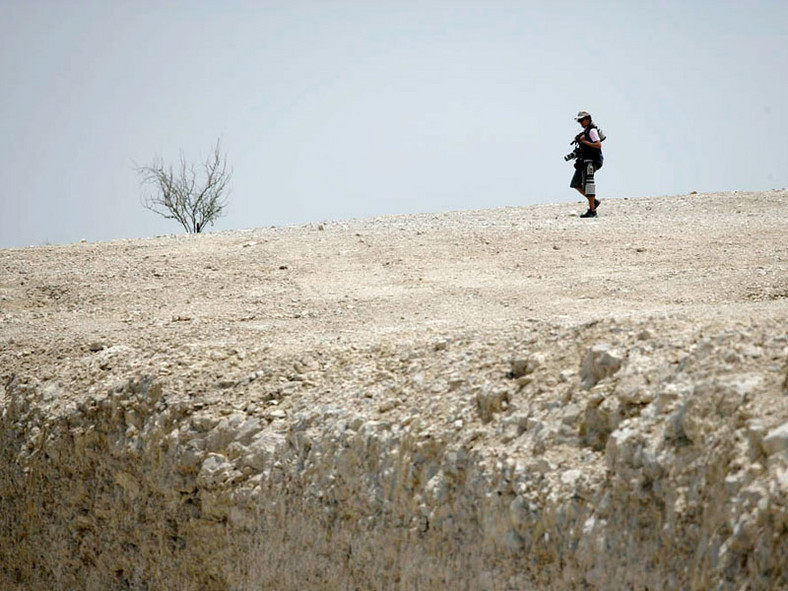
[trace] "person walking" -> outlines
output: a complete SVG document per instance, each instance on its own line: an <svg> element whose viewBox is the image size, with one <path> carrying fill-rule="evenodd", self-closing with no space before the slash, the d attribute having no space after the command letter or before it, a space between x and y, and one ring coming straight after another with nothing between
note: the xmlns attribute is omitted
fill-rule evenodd
<svg viewBox="0 0 788 591"><path fill-rule="evenodd" d="M582 218L588 218L597 217L597 209L601 202L596 197L595 174L602 165L603 160L602 149L602 138L598 129L592 120L591 114L585 111L580 111L575 119L583 127L583 131L576 136L577 148L577 157L575 161L575 171L571 181L570 186L585 196L589 204L587 212L581 215Z"/></svg>

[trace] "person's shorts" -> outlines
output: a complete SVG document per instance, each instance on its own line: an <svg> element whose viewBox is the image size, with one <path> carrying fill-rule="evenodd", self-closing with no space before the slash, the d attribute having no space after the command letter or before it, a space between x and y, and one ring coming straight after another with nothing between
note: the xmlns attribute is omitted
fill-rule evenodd
<svg viewBox="0 0 788 591"><path fill-rule="evenodd" d="M594 175L596 171L596 167L592 161L585 161L576 168L570 184L570 188L577 189L583 189L584 194L587 196L595 196L595 182Z"/></svg>

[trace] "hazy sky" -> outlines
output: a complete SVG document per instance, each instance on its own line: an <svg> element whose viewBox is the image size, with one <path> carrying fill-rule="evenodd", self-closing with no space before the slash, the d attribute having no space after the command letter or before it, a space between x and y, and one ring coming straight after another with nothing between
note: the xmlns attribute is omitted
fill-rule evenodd
<svg viewBox="0 0 788 591"><path fill-rule="evenodd" d="M171 1L0 0L0 247L101 240L183 232L181 227L142 208L135 164L149 164L156 155L175 162L181 149L189 160L202 160L220 135L234 173L229 209L213 229L247 228L366 216L578 200L568 185L573 168L562 159L579 127L572 119L579 109L589 110L606 133L606 162L597 179L600 198L728 190L762 190L788 186L788 128L783 124L788 104L788 3L784 1L547 2L511 1Z"/></svg>

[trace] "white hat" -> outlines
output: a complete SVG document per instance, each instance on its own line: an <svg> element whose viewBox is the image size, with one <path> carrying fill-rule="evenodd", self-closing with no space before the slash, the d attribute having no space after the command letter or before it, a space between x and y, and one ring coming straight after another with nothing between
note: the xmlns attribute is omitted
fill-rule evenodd
<svg viewBox="0 0 788 591"><path fill-rule="evenodd" d="M579 111L575 119L577 121L579 121L585 118L591 118L591 114L585 111Z"/></svg>

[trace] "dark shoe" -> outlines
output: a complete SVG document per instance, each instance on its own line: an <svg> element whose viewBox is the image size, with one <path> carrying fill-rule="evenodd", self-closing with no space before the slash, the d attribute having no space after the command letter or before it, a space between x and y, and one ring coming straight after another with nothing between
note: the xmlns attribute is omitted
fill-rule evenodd
<svg viewBox="0 0 788 591"><path fill-rule="evenodd" d="M600 203L600 201L599 200L595 198L594 201L594 210L595 210L599 207Z"/></svg>
<svg viewBox="0 0 788 591"><path fill-rule="evenodd" d="M578 217L585 218L593 218L597 217L597 214L595 210L593 210L589 209L588 211Z"/></svg>

